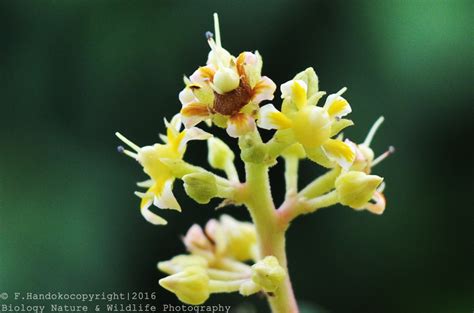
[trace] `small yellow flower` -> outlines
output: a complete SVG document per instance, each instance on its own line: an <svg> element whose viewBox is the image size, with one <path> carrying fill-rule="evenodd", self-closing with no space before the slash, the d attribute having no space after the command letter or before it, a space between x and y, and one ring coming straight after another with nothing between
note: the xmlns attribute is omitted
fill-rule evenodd
<svg viewBox="0 0 474 313"><path fill-rule="evenodd" d="M216 41L210 33L208 36L208 42L211 48L206 66L201 67L194 72L189 78L185 78L186 87L180 92L179 97L182 106L181 113L186 127L191 127L205 120L210 120L219 127L227 128L228 134L233 137L238 137L255 129L255 120L259 107L260 102L272 99L276 86L269 78L261 75L262 59L259 53L243 52L236 58L223 48L221 42L219 24L217 14L214 14Z"/></svg>
<svg viewBox="0 0 474 313"><path fill-rule="evenodd" d="M346 169L350 167L355 157L355 153L352 147L339 139L332 139L342 128L352 125L352 121L341 118L351 112L351 108L348 102L342 96L346 88L341 89L338 93L328 96L323 107L317 107L317 103L324 93L318 90L318 79L313 69L309 68L297 76L292 80L281 85L281 91L283 100L282 112L278 111L272 104L267 104L260 109L260 116L258 120L258 126L265 129L273 129L290 134L286 137L292 139L303 146L309 158L324 166L333 167L335 163Z"/></svg>
<svg viewBox="0 0 474 313"><path fill-rule="evenodd" d="M153 204L159 208L164 209L173 209L181 212L181 208L173 194L172 190L175 178L170 167L165 164L164 160L182 160L185 152L187 142L191 140L203 140L208 139L211 135L195 127L181 131L181 120L178 113L169 123L165 120L167 131L166 136L160 136L165 143L141 147L138 146L119 133L116 133L117 137L130 147L134 152L125 149L120 146L120 151L133 158L139 162L143 167L144 171L151 179L136 184L140 187L148 188L146 192L136 192L135 194L142 199L140 206L141 212L145 219L151 223L157 225L163 225L167 224L166 220L153 213L149 208Z"/></svg>
<svg viewBox="0 0 474 313"><path fill-rule="evenodd" d="M370 175L373 167L395 152L394 147L390 146L387 151L375 158L374 153L370 146L373 139L378 129L385 119L381 116L376 121L371 128L364 142L360 144L356 144L352 142L348 142L353 148L356 154L355 159L350 169L352 171L360 171ZM386 200L382 192L385 187L385 183L382 183L379 188L375 191L370 201L364 207L371 212L378 214L382 214L384 212L386 205Z"/></svg>
<svg viewBox="0 0 474 313"><path fill-rule="evenodd" d="M370 130L366 138L363 143L357 144L350 142L349 144L352 146L356 153L356 157L352 166L350 170L355 170L362 171L368 174L370 174L373 167L380 163L386 158L395 152L394 147L390 146L387 151L375 158L374 153L370 146L373 139L378 129L384 121L384 117L379 117Z"/></svg>

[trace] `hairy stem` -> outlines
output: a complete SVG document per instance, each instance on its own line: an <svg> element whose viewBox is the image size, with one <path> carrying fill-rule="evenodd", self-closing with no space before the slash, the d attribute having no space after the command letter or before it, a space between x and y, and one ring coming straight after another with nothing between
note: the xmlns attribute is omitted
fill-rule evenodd
<svg viewBox="0 0 474 313"><path fill-rule="evenodd" d="M298 186L298 174L299 160L297 157L293 156L289 156L284 158L285 162L285 174L286 190L286 194L285 198L287 199L295 195L296 195Z"/></svg>
<svg viewBox="0 0 474 313"><path fill-rule="evenodd" d="M292 288L288 272L287 261L285 246L285 231L278 226L278 221L274 204L272 199L268 175L268 168L266 165L253 163L246 163L247 189L250 194L245 202L250 212L257 231L260 259L266 256L272 255L276 257L281 265L285 270L287 274L284 281L274 294L268 296L268 300L272 309L272 313L295 313L299 312Z"/></svg>

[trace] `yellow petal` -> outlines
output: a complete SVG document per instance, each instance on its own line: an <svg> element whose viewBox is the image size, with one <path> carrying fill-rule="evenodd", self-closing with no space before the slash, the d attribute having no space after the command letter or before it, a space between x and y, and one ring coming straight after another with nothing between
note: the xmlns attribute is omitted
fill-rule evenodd
<svg viewBox="0 0 474 313"><path fill-rule="evenodd" d="M259 114L260 116L256 124L261 128L266 129L285 129L291 127L292 123L290 119L280 112L272 104L268 104L260 108Z"/></svg>
<svg viewBox="0 0 474 313"><path fill-rule="evenodd" d="M207 83L212 82L215 74L215 70L214 67L210 66L202 66L204 67L200 67L190 76L190 80L194 83Z"/></svg>
<svg viewBox="0 0 474 313"><path fill-rule="evenodd" d="M336 165L333 161L329 159L324 151L320 145L319 147L311 148L305 147L305 152L308 158L312 161L326 168L332 168Z"/></svg>
<svg viewBox="0 0 474 313"><path fill-rule="evenodd" d="M187 129L188 128L192 127L205 120L209 118L210 114L208 106L199 102L192 102L183 106L180 112L182 117L183 123Z"/></svg>
<svg viewBox="0 0 474 313"><path fill-rule="evenodd" d="M149 208L153 202L153 199L150 197L143 197L141 203L140 207L140 211L143 217L150 223L154 225L166 225L167 221L161 217L152 212Z"/></svg>
<svg viewBox="0 0 474 313"><path fill-rule="evenodd" d="M349 104L346 99L339 95L346 89L342 89L341 91L335 94L332 94L328 96L325 103L324 108L327 111L331 118L340 118L350 113L352 110Z"/></svg>
<svg viewBox="0 0 474 313"><path fill-rule="evenodd" d="M274 82L269 78L265 76L264 76L257 82L252 91L253 93L252 102L257 104L263 101L268 100L272 100L274 97L274 93L276 89L276 86Z"/></svg>
<svg viewBox="0 0 474 313"><path fill-rule="evenodd" d="M324 143L322 147L324 151L328 158L338 163L342 168L346 169L350 168L355 158L355 152L351 146L339 140L330 139L325 143Z"/></svg>
<svg viewBox="0 0 474 313"><path fill-rule="evenodd" d="M301 80L291 80L281 85L282 98L285 99L290 98L294 103L297 108L300 109L306 104L307 100L307 86L305 82Z"/></svg>
<svg viewBox="0 0 474 313"><path fill-rule="evenodd" d="M162 209L171 209L179 211L181 211L181 208L174 195L172 191L174 179L168 179L164 184L160 193L155 193L155 197L153 202L155 206L156 206Z"/></svg>

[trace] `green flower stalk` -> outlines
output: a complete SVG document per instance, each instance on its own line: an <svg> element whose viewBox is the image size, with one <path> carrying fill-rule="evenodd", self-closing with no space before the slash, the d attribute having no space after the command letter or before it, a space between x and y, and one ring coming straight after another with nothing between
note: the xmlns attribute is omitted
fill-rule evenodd
<svg viewBox="0 0 474 313"><path fill-rule="evenodd" d="M130 149L119 147L119 151L136 160L142 167L148 179L136 185L147 190L134 193L141 199L140 210L145 219L153 224L163 225L168 222L151 210L152 204L160 209L182 210L172 191L176 179L182 180L186 194L198 203L204 204L215 198L223 199L220 207L230 205L247 207L253 222L240 222L228 215L208 221L204 228L195 223L182 239L188 253L158 263L158 269L169 275L158 282L162 287L174 293L180 301L193 305L202 304L214 293L237 292L246 297L260 292L265 295L273 313L297 313L298 309L291 283L285 246L285 235L293 219L339 203L358 211L365 210L377 214L384 213L386 202L382 193L385 185L382 177L371 174L373 168L394 151L392 147L376 159L370 145L377 130L383 121L382 117L376 121L363 143L357 144L342 136L341 131L354 124L347 116L353 109L343 96L347 87L327 96L322 106L317 103L327 94L319 89L319 80L313 68L308 68L280 86L282 103L279 110L271 103L262 105L263 101L273 100L276 86L270 78L262 75L262 56L257 52L242 52L236 57L222 47L218 17L214 13L215 35L206 33L210 50L206 65L200 67L190 76L184 78L185 88L178 94L182 108L169 122L165 120L166 135L160 135L163 142L140 147L119 133L116 134ZM276 206L272 198L268 170L282 159L285 164L286 195L282 205ZM208 162L219 174L189 163L184 158L189 140L206 140L208 145ZM235 164L236 155L224 141L197 127L202 121L213 127L225 128L229 136L237 139L240 152L239 156L245 165L245 177L239 177ZM307 158L328 170L301 189L298 185L299 161ZM274 130L273 137L264 143L258 129Z"/></svg>

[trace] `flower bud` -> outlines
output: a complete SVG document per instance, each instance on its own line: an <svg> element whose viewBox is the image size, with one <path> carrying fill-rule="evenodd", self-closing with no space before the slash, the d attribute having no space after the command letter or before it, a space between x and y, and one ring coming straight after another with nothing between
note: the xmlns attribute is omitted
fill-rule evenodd
<svg viewBox="0 0 474 313"><path fill-rule="evenodd" d="M222 215L220 221L210 220L207 224L205 229L206 233L216 244L216 253L221 256L225 256L234 258L239 261L246 261L254 258L257 240L255 227L253 224L246 222L240 222L228 215Z"/></svg>
<svg viewBox="0 0 474 313"><path fill-rule="evenodd" d="M207 204L212 198L216 196L218 192L216 180L214 175L208 172L195 172L197 173L186 174L182 179L184 183L184 187L186 194L197 202L201 204Z"/></svg>
<svg viewBox="0 0 474 313"><path fill-rule="evenodd" d="M242 284L239 289L239 293L244 296L248 296L256 293L260 291L261 289L262 288L251 280L248 280L243 283Z"/></svg>
<svg viewBox="0 0 474 313"><path fill-rule="evenodd" d="M209 278L204 268L197 266L192 266L184 268L184 270L176 274L167 277L160 280L159 283L162 287L176 294L176 295L181 302L192 305L199 305L205 302L210 297L209 284Z"/></svg>
<svg viewBox="0 0 474 313"><path fill-rule="evenodd" d="M203 257L196 255L178 255L167 261L163 261L158 263L158 268L159 270L168 274L174 274L182 271L186 268L192 266L196 266L204 268L207 268L208 264L207 260Z"/></svg>
<svg viewBox="0 0 474 313"><path fill-rule="evenodd" d="M215 137L208 138L208 160L210 165L214 168L222 170L225 170L229 162L233 162L235 157L233 151L221 140Z"/></svg>
<svg viewBox="0 0 474 313"><path fill-rule="evenodd" d="M184 245L185 245L188 251L192 252L197 249L202 250L213 250L213 245L208 238L204 233L202 227L197 224L192 225L183 238Z"/></svg>
<svg viewBox="0 0 474 313"><path fill-rule="evenodd" d="M262 260L258 262L252 266L252 281L258 285L262 287L265 292L273 292L277 290L279 286L283 281L286 275L285 271L279 264L278 260L273 256L267 256Z"/></svg>
<svg viewBox="0 0 474 313"><path fill-rule="evenodd" d="M215 73L213 81L215 87L218 89L219 93L226 93L231 91L235 89L239 86L240 80L239 76L238 75L235 70L228 68L221 68Z"/></svg>
<svg viewBox="0 0 474 313"><path fill-rule="evenodd" d="M322 108L314 106L305 106L295 114L293 121L293 128L295 136L299 143L300 143L307 148L312 148L320 146L329 139L331 131L331 122L329 116Z"/></svg>
<svg viewBox="0 0 474 313"><path fill-rule="evenodd" d="M341 175L336 179L335 185L339 200L340 203L355 209L363 209L372 198L377 188L383 180L383 178L375 175L368 175L362 172L354 171L350 171Z"/></svg>

